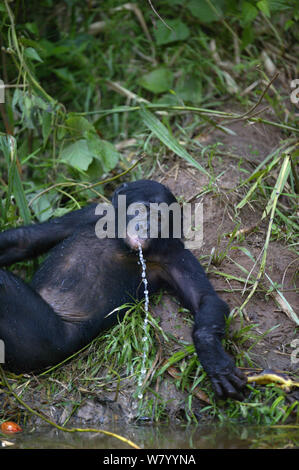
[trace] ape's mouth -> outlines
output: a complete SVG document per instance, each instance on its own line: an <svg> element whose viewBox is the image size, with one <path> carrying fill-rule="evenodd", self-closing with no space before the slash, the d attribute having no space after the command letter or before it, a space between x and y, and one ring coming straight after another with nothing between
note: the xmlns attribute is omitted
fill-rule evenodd
<svg viewBox="0 0 299 470"><path fill-rule="evenodd" d="M133 226L128 223L127 228L126 236L124 240L127 245L131 250L137 251L141 248L142 250L146 250L149 246L150 242L150 232L148 223L146 217L144 220L140 220Z"/></svg>
<svg viewBox="0 0 299 470"><path fill-rule="evenodd" d="M139 250L139 246L140 248L141 246L142 250L146 250L149 246L150 242L150 238L142 238L137 235L138 234L130 235L128 233L125 239L125 242L132 250L137 251Z"/></svg>

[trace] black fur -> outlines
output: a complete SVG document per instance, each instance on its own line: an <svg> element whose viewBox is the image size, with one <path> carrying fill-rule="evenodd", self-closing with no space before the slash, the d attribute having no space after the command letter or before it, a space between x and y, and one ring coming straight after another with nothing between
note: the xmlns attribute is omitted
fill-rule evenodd
<svg viewBox="0 0 299 470"><path fill-rule="evenodd" d="M0 337L5 343L5 367L14 372L26 372L39 370L63 360L89 342L117 320L117 313L106 316L117 307L140 297L141 270L136 252L127 239L99 239L95 234L95 225L99 218L95 213L96 203L85 208L47 222L9 230L0 234L0 266L6 266L21 260L31 258L52 249L44 262L34 275L31 285L26 284L11 272L0 269ZM227 304L218 297L199 262L184 246L180 239L173 238L170 232L170 239L159 238L147 240L143 244L150 294L163 287L171 289L180 299L183 306L189 309L194 317L193 339L199 359L210 378L218 396L241 398L240 392L246 381L222 347L221 340L224 334L225 317L229 312ZM176 199L165 186L151 180L142 180L131 183L126 183L117 189L112 200L117 213L117 195L122 194L127 196L127 203L141 202L147 205L151 202L172 204Z"/></svg>

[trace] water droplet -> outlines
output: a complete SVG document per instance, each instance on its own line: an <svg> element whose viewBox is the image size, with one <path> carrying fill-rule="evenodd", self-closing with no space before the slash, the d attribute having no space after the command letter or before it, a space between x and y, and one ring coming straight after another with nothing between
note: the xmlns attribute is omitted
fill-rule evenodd
<svg viewBox="0 0 299 470"><path fill-rule="evenodd" d="M139 252L139 257L140 263L142 267L142 279L144 286L145 307L144 305L145 312L145 316L143 328L145 334L142 338L142 341L144 344L142 362L139 379L138 380L138 387L141 387L145 377L147 371L145 366L147 354L146 353L146 343L148 339L148 328L147 330L148 322L148 316L149 296L149 292L147 288L148 284L146 277L146 263L143 257L142 248L140 243L138 244ZM142 400L143 393L140 392L137 397Z"/></svg>

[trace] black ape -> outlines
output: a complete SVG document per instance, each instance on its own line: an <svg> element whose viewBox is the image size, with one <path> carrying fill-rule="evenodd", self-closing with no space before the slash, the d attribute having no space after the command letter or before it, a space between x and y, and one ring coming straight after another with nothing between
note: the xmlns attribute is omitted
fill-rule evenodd
<svg viewBox="0 0 299 470"><path fill-rule="evenodd" d="M5 343L5 367L14 372L27 372L41 369L61 361L88 343L104 329L116 322L118 313L107 315L119 306L143 295L140 288L141 272L136 250L136 240L131 237L121 238L98 238L95 233L95 226L100 216L95 214L96 203L48 222L10 230L0 234L0 267L22 260L36 256L53 248L47 258L35 274L30 286L9 271L0 269L0 337ZM173 237L170 228L170 238L140 239L146 260L149 292L153 293L162 287L171 288L180 299L183 305L191 311L194 316L193 339L199 359L210 378L218 396L239 398L241 389L245 383L244 375L235 367L231 358L224 352L221 342L224 333L225 317L229 311L226 303L218 297L197 260L184 246L181 240ZM167 188L154 181L142 180L124 184L115 192L112 203L115 208L116 223L120 215L118 211L117 196L125 194L127 207L133 202L141 202L147 207L152 203L170 203L177 201Z"/></svg>

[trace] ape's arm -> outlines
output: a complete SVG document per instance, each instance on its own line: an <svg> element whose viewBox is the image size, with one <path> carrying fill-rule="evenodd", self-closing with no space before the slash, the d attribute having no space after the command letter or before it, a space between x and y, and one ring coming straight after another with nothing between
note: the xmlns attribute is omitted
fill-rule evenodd
<svg viewBox="0 0 299 470"><path fill-rule="evenodd" d="M16 262L37 256L47 251L61 241L69 236L79 227L88 224L94 224L100 217L95 215L96 204L92 204L84 208L53 219L47 222L35 224L5 231L0 234L0 266L7 266Z"/></svg>
<svg viewBox="0 0 299 470"><path fill-rule="evenodd" d="M225 328L225 318L229 312L227 304L218 297L208 279L202 267L195 257L187 249L179 249L171 252L171 258L167 258L164 268L167 274L167 281L180 298L184 306L190 310L194 316L194 321L193 338L195 346L200 362L210 378L215 391L219 397L230 397L240 399L242 398L240 391L247 382L240 370L236 368L234 362L224 350L221 343Z"/></svg>

